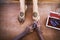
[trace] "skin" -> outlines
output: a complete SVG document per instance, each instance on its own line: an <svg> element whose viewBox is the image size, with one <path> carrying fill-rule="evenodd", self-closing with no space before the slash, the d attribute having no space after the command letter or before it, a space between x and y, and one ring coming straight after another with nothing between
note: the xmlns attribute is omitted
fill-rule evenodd
<svg viewBox="0 0 60 40"><path fill-rule="evenodd" d="M18 20L18 16L20 12L19 5L18 3L14 4L16 3L13 3L9 4L0 4L0 9L1 7L0 12L0 40L11 40L15 37L20 34L25 30L26 26L30 25L33 21L32 18L32 5L28 6L28 8L26 12L26 19L24 23L22 25ZM42 28L41 26L41 30L43 33L42 34L45 40L60 40L60 31L49 28L46 27L45 22L46 24L46 19L50 10L55 11L55 9L57 5L55 4L50 5L52 4L45 4L41 3L40 5L39 3L39 11L41 18L40 20L41 24ZM26 37L23 38L23 40L38 40L38 38L36 34L36 32L35 32L31 33L31 34L26 36ZM51 9L51 7L52 7L52 8ZM48 12L48 10L49 10L49 11ZM29 14L28 15L28 13L29 13Z"/></svg>

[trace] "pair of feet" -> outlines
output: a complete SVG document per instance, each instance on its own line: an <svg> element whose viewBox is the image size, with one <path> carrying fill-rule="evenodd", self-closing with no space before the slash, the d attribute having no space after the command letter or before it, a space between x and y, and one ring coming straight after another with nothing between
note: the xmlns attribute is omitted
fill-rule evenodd
<svg viewBox="0 0 60 40"><path fill-rule="evenodd" d="M25 5L25 0L20 0L20 13L18 18L20 23L23 23L25 19L25 12L27 9L27 5ZM40 19L38 19L39 17L38 6L37 2L38 4L38 0L33 0L33 18L32 16L33 20L37 20L36 21Z"/></svg>

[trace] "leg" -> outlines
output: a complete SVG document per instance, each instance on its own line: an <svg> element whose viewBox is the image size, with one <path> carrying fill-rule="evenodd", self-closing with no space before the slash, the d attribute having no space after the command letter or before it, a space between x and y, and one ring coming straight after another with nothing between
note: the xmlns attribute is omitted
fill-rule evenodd
<svg viewBox="0 0 60 40"><path fill-rule="evenodd" d="M25 0L20 0L20 12L19 17L19 21L23 23L25 19Z"/></svg>
<svg viewBox="0 0 60 40"><path fill-rule="evenodd" d="M37 21L41 18L40 17L38 10L38 0L33 0L33 20Z"/></svg>

